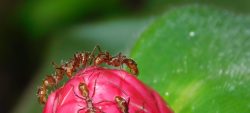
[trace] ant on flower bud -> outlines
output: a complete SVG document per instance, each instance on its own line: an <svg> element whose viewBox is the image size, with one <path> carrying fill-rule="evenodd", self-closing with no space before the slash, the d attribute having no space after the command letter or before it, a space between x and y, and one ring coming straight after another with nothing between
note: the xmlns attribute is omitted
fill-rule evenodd
<svg viewBox="0 0 250 113"><path fill-rule="evenodd" d="M38 100L40 104L45 104L47 99L46 98L47 89L46 86L42 85L44 86L41 86L39 87L37 92Z"/></svg>
<svg viewBox="0 0 250 113"><path fill-rule="evenodd" d="M104 62L108 65L115 66L113 67L117 67L121 66L120 67L124 64L130 69L132 74L137 76L139 73L136 62L133 60L129 58L128 58L120 53L117 55L113 57L111 56L109 52L102 52L99 46L96 46L97 49L98 47L99 53L97 56L98 57L95 57L94 61L94 65L99 65Z"/></svg>
<svg viewBox="0 0 250 113"><path fill-rule="evenodd" d="M122 113L128 113L128 102L123 98L119 96L116 96L115 98L115 102L116 102L118 107Z"/></svg>
<svg viewBox="0 0 250 113"><path fill-rule="evenodd" d="M125 64L131 71L131 73L137 76L139 72L138 71L137 65L135 61L129 58L128 58L120 53L119 54L115 56L111 56L109 52L106 51L106 52L101 51L100 46L98 46L98 45L93 48L92 52L85 51L87 52L79 52L74 54L73 58L72 58L67 62L66 62L59 66L53 62L52 64L54 65L55 69L55 74L49 75L43 80L42 84L43 85L38 88L37 96L38 95L39 102L43 104L46 103L47 98L46 98L48 90L48 88L50 88L58 85L63 78L65 74L68 78L72 78L75 71L76 72L82 65L82 68L85 68L87 66L97 66L102 64L103 63L104 63L111 66L117 67L121 67ZM98 52L96 55L95 52L97 48Z"/></svg>
<svg viewBox="0 0 250 113"><path fill-rule="evenodd" d="M84 100L85 100L86 104L87 104L86 108L83 108L78 111L78 112L87 108L87 113L96 113L96 109L93 104L92 99L92 97L89 97L89 91L87 85L84 83L80 83L78 87L78 88L80 92L82 97L79 96L75 94L76 96Z"/></svg>

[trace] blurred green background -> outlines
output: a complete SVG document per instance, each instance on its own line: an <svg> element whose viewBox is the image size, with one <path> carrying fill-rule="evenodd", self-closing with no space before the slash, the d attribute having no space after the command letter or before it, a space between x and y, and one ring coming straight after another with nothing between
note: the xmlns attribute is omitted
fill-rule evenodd
<svg viewBox="0 0 250 113"><path fill-rule="evenodd" d="M42 106L39 105L35 97L37 87L45 75L53 72L52 61L59 63L63 60L70 58L76 51L91 50L97 44L101 45L102 49L107 50L114 54L121 52L128 55L143 32L160 16L173 9L177 9L183 6L194 4L204 6L210 6L239 15L249 15L250 11L249 0L199 0L108 0L104 1L94 0L58 0L54 1L46 0L25 0L27 1L15 0L10 1L4 0L0 0L0 58L0 87L1 91L0 96L0 113L28 113L41 112ZM250 25L245 25L248 29ZM179 31L172 31L177 33Z"/></svg>

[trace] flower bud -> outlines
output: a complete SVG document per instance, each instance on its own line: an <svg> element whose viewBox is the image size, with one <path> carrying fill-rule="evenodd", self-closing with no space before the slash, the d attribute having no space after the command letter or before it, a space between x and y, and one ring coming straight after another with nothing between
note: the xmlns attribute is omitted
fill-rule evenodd
<svg viewBox="0 0 250 113"><path fill-rule="evenodd" d="M122 70L110 69L99 67L88 67L88 68L78 71L75 76L70 79L66 84L49 95L48 100L45 105L43 113L173 113L171 110L158 93L153 90L144 84L140 81L134 76Z"/></svg>

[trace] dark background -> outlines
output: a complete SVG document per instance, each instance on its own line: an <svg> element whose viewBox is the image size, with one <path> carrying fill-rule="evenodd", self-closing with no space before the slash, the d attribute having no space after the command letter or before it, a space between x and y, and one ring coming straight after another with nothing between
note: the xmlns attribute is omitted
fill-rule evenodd
<svg viewBox="0 0 250 113"><path fill-rule="evenodd" d="M51 52L56 52L54 44L60 43L63 39L63 43L68 42L72 48L77 48L76 50L86 49L81 47L86 47L87 50L91 49L94 45L99 44L103 45L112 52L122 51L123 52L128 52L136 38L127 37L128 39L123 39L126 35L118 37L105 38L110 35L97 36L99 38L95 38L96 30L85 31L91 35L83 36L82 45L80 47L76 44L82 43L73 43L78 41L77 38L71 38L71 36L74 37L74 30L81 30L81 26L90 26L82 29L83 30L100 25L106 25L101 23L103 21L113 22L112 19L121 18L130 21L130 17L136 20L135 22L140 21L144 21L146 22L141 24L147 24L150 19L143 19L146 18L150 18L158 15L170 8L193 3L200 4L214 5L214 6L230 10L237 13L244 14L248 14L250 10L248 6L250 3L246 0L235 1L233 0L223 0L219 1L213 0L206 0L200 1L176 0L111 0L104 2L93 0L88 2L82 2L78 0L64 0L55 2L38 0L37 1L27 0L28 1L14 0L9 1L5 0L0 0L0 76L0 113L7 113L14 110L18 104L19 101L23 101L21 98L29 86L32 85L33 80L39 76L43 76L39 73L46 66L53 67L49 64L43 62L51 62L50 58ZM60 61L60 58L67 58L68 54L66 55L58 55L61 57L53 57L51 61ZM120 28L124 27L126 24L118 21L116 27L121 23ZM104 33L108 34L113 34L112 30ZM59 38L66 35L70 38ZM69 36L67 31L73 32ZM60 48L60 45L55 47ZM132 28L136 29L136 26ZM127 32L132 32L133 30ZM89 0L81 0L85 1Z"/></svg>

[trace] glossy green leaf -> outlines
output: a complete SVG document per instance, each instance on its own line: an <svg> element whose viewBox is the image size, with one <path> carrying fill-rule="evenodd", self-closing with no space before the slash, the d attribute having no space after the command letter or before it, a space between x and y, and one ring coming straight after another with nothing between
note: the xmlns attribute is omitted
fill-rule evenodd
<svg viewBox="0 0 250 113"><path fill-rule="evenodd" d="M186 7L177 8L167 12L144 31L132 51L132 57L137 61L140 71L139 78L154 88L160 93L173 109L177 113L250 113L250 28L250 17L248 16L236 15L225 11L203 6L194 5Z"/></svg>

